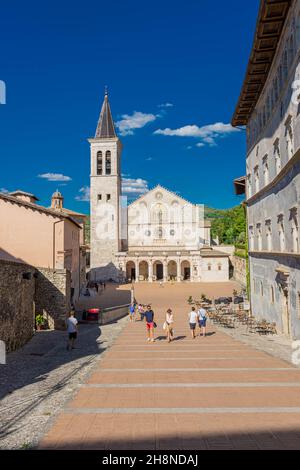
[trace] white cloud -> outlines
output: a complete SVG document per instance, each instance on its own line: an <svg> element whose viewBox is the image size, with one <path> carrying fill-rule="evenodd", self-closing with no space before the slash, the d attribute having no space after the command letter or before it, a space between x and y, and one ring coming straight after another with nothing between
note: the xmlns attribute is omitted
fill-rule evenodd
<svg viewBox="0 0 300 470"><path fill-rule="evenodd" d="M5 193L6 194L10 192L5 188L0 188L0 193Z"/></svg>
<svg viewBox="0 0 300 470"><path fill-rule="evenodd" d="M140 178L135 179L133 178L124 178L123 176L122 180L122 192L124 196L131 198L135 196L139 196L145 193L149 190L147 181ZM77 201L88 202L90 201L90 186L84 186L79 189L79 194L75 198Z"/></svg>
<svg viewBox="0 0 300 470"><path fill-rule="evenodd" d="M80 194L75 197L75 198L77 201L88 202L90 201L90 187L88 186L83 186L79 191Z"/></svg>
<svg viewBox="0 0 300 470"><path fill-rule="evenodd" d="M164 108L173 107L174 105L172 103L168 102L161 104L158 105L159 108Z"/></svg>
<svg viewBox="0 0 300 470"><path fill-rule="evenodd" d="M67 182L72 180L72 178L68 176L62 175L64 174L54 173L44 173L46 174L41 174L37 176L40 178L41 178L45 179L49 181L61 181Z"/></svg>
<svg viewBox="0 0 300 470"><path fill-rule="evenodd" d="M126 135L133 135L135 130L144 127L148 123L156 120L157 116L153 114L148 114L140 112L134 111L132 115L124 114L121 120L116 122L116 126L117 126L119 130L121 135L125 136Z"/></svg>
<svg viewBox="0 0 300 470"><path fill-rule="evenodd" d="M141 195L145 193L149 190L147 181L140 178L135 179L133 178L123 178L122 181L122 191L123 195L133 196L134 195Z"/></svg>
<svg viewBox="0 0 300 470"><path fill-rule="evenodd" d="M239 132L239 130L231 126L231 124L225 124L221 122L216 123L200 127L196 125L189 125L181 127L182 128L172 129L168 128L164 129L159 129L154 132L154 134L158 134L168 136L191 137L202 138L202 143L212 146L216 145L215 139L235 132ZM202 146L197 144L200 148Z"/></svg>
<svg viewBox="0 0 300 470"><path fill-rule="evenodd" d="M204 143L200 142L195 145L198 147L203 147L206 145Z"/></svg>
<svg viewBox="0 0 300 470"><path fill-rule="evenodd" d="M214 138L212 137L205 137L204 139L203 137L203 142L204 142L210 146L213 147L213 146L217 146L217 145Z"/></svg>
<svg viewBox="0 0 300 470"><path fill-rule="evenodd" d="M146 158L146 161L152 161L153 159L153 157L149 156L151 157Z"/></svg>

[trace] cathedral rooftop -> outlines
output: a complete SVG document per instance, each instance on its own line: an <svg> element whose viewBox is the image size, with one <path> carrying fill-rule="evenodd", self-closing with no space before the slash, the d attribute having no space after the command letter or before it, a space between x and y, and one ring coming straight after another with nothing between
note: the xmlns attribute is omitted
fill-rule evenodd
<svg viewBox="0 0 300 470"><path fill-rule="evenodd" d="M106 91L100 115L95 135L95 138L115 138L116 134L114 125L108 99L108 95Z"/></svg>

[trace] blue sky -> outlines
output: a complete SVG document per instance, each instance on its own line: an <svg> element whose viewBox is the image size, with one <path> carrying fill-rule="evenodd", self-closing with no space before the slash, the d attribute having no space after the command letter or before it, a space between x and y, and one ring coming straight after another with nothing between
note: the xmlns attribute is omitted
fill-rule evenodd
<svg viewBox="0 0 300 470"><path fill-rule="evenodd" d="M90 162L88 137L93 137L103 99L104 87L108 85L111 108L123 144L122 167L127 192L131 198L159 183L195 203L203 203L218 208L228 208L242 201L234 195L232 181L245 173L245 131L233 132L226 124L230 123L244 77L253 38L259 1L221 0L188 0L184 2L175 0L125 1L32 1L16 1L2 3L0 21L0 79L6 83L6 105L0 105L0 149L1 163L0 188L11 191L19 189L35 193L44 205L49 205L51 194L57 187L64 194L66 207L83 212L89 212L89 203L82 200L89 184Z"/></svg>

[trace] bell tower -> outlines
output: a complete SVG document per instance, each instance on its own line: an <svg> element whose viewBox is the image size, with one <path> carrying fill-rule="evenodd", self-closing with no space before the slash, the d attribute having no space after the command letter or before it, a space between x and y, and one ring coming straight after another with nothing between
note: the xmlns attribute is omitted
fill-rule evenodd
<svg viewBox="0 0 300 470"><path fill-rule="evenodd" d="M90 203L91 225L90 231L91 243L91 279L96 280L106 280L111 279L118 280L118 267L116 264L116 255L121 249L120 203L121 197L121 174L120 161L122 145L116 134L109 103L107 90L106 91L95 135L95 137L88 139L90 146L91 164L90 187Z"/></svg>

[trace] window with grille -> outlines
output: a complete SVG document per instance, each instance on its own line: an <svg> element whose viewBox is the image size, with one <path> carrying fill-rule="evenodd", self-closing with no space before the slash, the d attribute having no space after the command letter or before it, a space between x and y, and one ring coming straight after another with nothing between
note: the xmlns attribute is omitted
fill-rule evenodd
<svg viewBox="0 0 300 470"><path fill-rule="evenodd" d="M105 167L106 175L110 175L111 173L111 153L110 151L106 151L105 162Z"/></svg>
<svg viewBox="0 0 300 470"><path fill-rule="evenodd" d="M98 151L97 154L97 175L102 175L103 170L102 165L102 151Z"/></svg>

